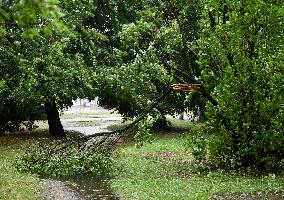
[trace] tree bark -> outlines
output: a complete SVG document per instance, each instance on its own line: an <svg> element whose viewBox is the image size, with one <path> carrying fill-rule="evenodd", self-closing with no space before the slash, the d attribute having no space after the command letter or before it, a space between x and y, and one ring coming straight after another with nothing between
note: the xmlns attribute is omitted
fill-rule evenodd
<svg viewBox="0 0 284 200"><path fill-rule="evenodd" d="M46 112L48 121L49 129L49 133L52 135L50 136L63 137L65 136L65 133L62 124L60 120L59 113L57 107L55 103L52 103L48 102L50 103L45 103Z"/></svg>
<svg viewBox="0 0 284 200"><path fill-rule="evenodd" d="M184 112L181 112L179 115L179 120L184 120Z"/></svg>
<svg viewBox="0 0 284 200"><path fill-rule="evenodd" d="M153 123L153 125L152 129L155 130L160 131L164 130L169 131L170 129L170 125L169 127L170 122L168 121L167 120L165 116L161 116L161 118L160 118L156 121Z"/></svg>

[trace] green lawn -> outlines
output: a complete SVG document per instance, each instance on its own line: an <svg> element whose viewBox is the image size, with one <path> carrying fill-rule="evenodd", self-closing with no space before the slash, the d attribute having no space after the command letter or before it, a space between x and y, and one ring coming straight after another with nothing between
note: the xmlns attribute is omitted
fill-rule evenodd
<svg viewBox="0 0 284 200"><path fill-rule="evenodd" d="M116 176L112 180L111 185L115 192L126 199L153 199L157 200L190 199L240 199L239 197L244 196L248 199L284 199L284 175L266 174L260 175L256 177L234 173L227 173L219 170L202 172L197 171L194 165L193 159L189 152L186 152L184 146L184 136L178 131L174 130L174 132L156 134L151 144L148 143L140 148L136 148L134 142L130 140L125 144L118 148L114 155L114 161L119 170L116 172ZM39 133L20 135L1 136L0 139L0 199L35 199L37 192L41 190L39 177L29 174L24 174L17 172L13 165L16 157L22 153L25 148L35 142L40 141L50 140L42 129ZM177 128L186 129L190 128L187 121L182 122L174 120L171 123Z"/></svg>
<svg viewBox="0 0 284 200"><path fill-rule="evenodd" d="M74 123L78 126L86 127L87 126L98 126L100 123L97 121L77 121Z"/></svg>
<svg viewBox="0 0 284 200"><path fill-rule="evenodd" d="M219 170L215 171L200 173L191 165L192 159L190 153L185 152L183 144L184 142L183 136L173 136L165 135L156 137L151 144L147 144L140 148L136 148L134 144L131 144L118 150L117 155L115 159L120 169L116 177L112 182L112 186L118 194L120 194L127 199L153 199L157 200L190 199L206 199L216 197L215 199L231 199L238 199L241 195L253 198L255 196L259 199L284 199L283 190L284 192L284 176L271 174L256 177L241 175L228 174Z"/></svg>
<svg viewBox="0 0 284 200"><path fill-rule="evenodd" d="M23 153L23 149L29 145L33 141L28 139L26 140L22 138L18 138L17 136L1 136L0 139L0 195L0 199L6 200L23 199L36 199L36 194L41 188L39 182L40 180L35 175L19 173L13 165L17 156Z"/></svg>
<svg viewBox="0 0 284 200"><path fill-rule="evenodd" d="M100 112L96 113L92 112L88 113L89 112L83 112L67 113L62 113L60 116L61 119L65 119L80 118L100 118L111 114L110 110L105 112Z"/></svg>

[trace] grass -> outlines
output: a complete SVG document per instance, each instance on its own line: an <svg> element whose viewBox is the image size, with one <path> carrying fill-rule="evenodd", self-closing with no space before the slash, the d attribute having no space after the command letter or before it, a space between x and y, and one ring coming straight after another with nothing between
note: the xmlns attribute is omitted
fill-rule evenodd
<svg viewBox="0 0 284 200"><path fill-rule="evenodd" d="M48 129L35 129L35 130L24 132L7 133L6 135L1 135L0 138L0 188L0 200L29 199L27 200L37 199L36 194L42 190L39 177L33 174L21 173L17 171L14 165L16 158L24 153L26 149L34 144L39 142L44 143L51 141L53 138L49 136ZM74 138L82 135L78 132L74 131L67 131L67 138Z"/></svg>
<svg viewBox="0 0 284 200"><path fill-rule="evenodd" d="M99 122L95 121L77 121L76 124L80 126L85 126L83 127L88 126L95 126L99 125Z"/></svg>
<svg viewBox="0 0 284 200"><path fill-rule="evenodd" d="M132 121L124 121L126 122L121 121L116 124L109 125L107 128L108 130L113 131L119 130L124 128L129 125Z"/></svg>
<svg viewBox="0 0 284 200"><path fill-rule="evenodd" d="M141 200L152 199L170 200L177 199L238 199L242 196L248 197L245 199L284 199L284 176L271 174L259 176L258 177L238 174L229 174L220 170L212 171L207 171L203 173L198 172L192 165L193 161L192 156L184 150L184 136L177 134L169 135L165 134L163 136L159 135L155 137L151 144L147 144L140 148L136 148L132 142L127 147L119 148L115 159L120 169L117 174L111 185L117 193L122 195L126 199L137 199ZM184 126L188 126L186 123Z"/></svg>
<svg viewBox="0 0 284 200"><path fill-rule="evenodd" d="M171 129L175 130L176 131L186 131L190 130L191 126L192 126L192 122L188 120L181 120L175 119L171 119L169 120ZM118 130L124 128L132 122L132 121L129 120L124 122L120 121L119 123L108 126L107 129L113 131Z"/></svg>
<svg viewBox="0 0 284 200"><path fill-rule="evenodd" d="M192 121L187 120L171 119L169 121L171 125L171 126L173 129L182 130L190 130L193 123Z"/></svg>
<svg viewBox="0 0 284 200"><path fill-rule="evenodd" d="M28 174L19 173L12 164L15 162L16 157L23 153L25 148L31 144L32 140L28 139L26 140L22 138L12 135L6 136L0 136L0 156L1 154L0 161L0 199L6 200L15 199L36 199L36 193L40 191L41 189L39 182L39 178L34 175Z"/></svg>
<svg viewBox="0 0 284 200"><path fill-rule="evenodd" d="M63 119L81 118L100 118L104 116L109 115L111 114L110 110L109 112L101 112L95 113L89 112L91 113L86 112L82 112L70 113L64 113L60 115L60 118Z"/></svg>

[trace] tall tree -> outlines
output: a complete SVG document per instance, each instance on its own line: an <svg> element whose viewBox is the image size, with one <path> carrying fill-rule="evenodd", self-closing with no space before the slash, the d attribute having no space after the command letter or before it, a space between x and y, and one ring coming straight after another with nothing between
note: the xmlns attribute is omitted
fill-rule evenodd
<svg viewBox="0 0 284 200"><path fill-rule="evenodd" d="M3 99L1 107L2 114L8 109L8 115L5 116L4 125L14 122L18 124L26 120L32 120L31 116L41 104L45 105L49 126L50 133L55 136L64 136L64 131L59 116L58 109L62 109L71 105L73 99L88 97L92 96L92 89L91 82L93 82L91 68L87 66L84 55L79 52L70 53L69 49L70 43L72 38L76 37L80 34L74 31L70 28L71 24L64 23L50 14L51 10L45 11L43 14L37 3L34 5L25 4L25 1L12 3L7 1L3 3L1 10L5 15L2 19L2 25L4 32L1 38L1 78L5 84L6 93L0 93ZM16 12L27 13L28 19L15 15L15 8ZM56 23L56 19L60 22L61 27ZM8 101L12 105L7 105ZM15 118L11 118L14 114Z"/></svg>
<svg viewBox="0 0 284 200"><path fill-rule="evenodd" d="M210 126L216 128L215 131L220 133L222 137L218 139L216 146L212 150L212 154L219 163L224 163L230 166L241 166L256 165L271 168L279 166L284 157L284 152L282 146L284 145L283 122L284 117L283 112L283 76L284 72L283 57L283 36L284 32L283 19L284 3L281 1L259 1L255 0L249 1L214 0L203 4L202 33L198 45L199 61L202 71L202 81L208 86L218 103L217 109L212 104L208 104L208 117L210 120ZM226 118L226 126L224 126L224 118Z"/></svg>

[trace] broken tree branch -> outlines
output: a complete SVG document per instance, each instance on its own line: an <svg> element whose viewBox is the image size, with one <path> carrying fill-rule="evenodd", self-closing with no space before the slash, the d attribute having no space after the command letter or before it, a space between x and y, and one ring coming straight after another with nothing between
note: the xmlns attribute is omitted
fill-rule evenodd
<svg viewBox="0 0 284 200"><path fill-rule="evenodd" d="M198 84L199 86L199 93L204 97L218 110L219 116L225 128L225 129L232 133L232 137L235 138L236 138L236 132L231 126L230 120L223 115L218 105L219 105L217 101L214 97L209 94L205 88L202 83L193 76L179 69L175 68L163 59L161 61L164 66L169 70L175 71L178 74L186 79L191 83L189 84Z"/></svg>
<svg viewBox="0 0 284 200"><path fill-rule="evenodd" d="M175 71L178 74L187 79L190 83L191 84L198 84L200 89L199 91L201 94L203 96L216 107L218 106L218 102L208 93L200 81L198 80L193 76L179 69L173 67L168 63L164 61L162 61L162 63L167 69Z"/></svg>
<svg viewBox="0 0 284 200"><path fill-rule="evenodd" d="M109 135L117 133L122 133L126 131L130 128L137 124L140 121L148 114L153 110L155 106L168 96L171 92L172 91L171 88L169 88L162 94L157 98L152 101L145 109L143 113L139 116L131 123L127 126L126 127L119 130L110 132L106 132L98 133L90 135L83 137L83 139L87 139L87 140L94 137L100 136Z"/></svg>

